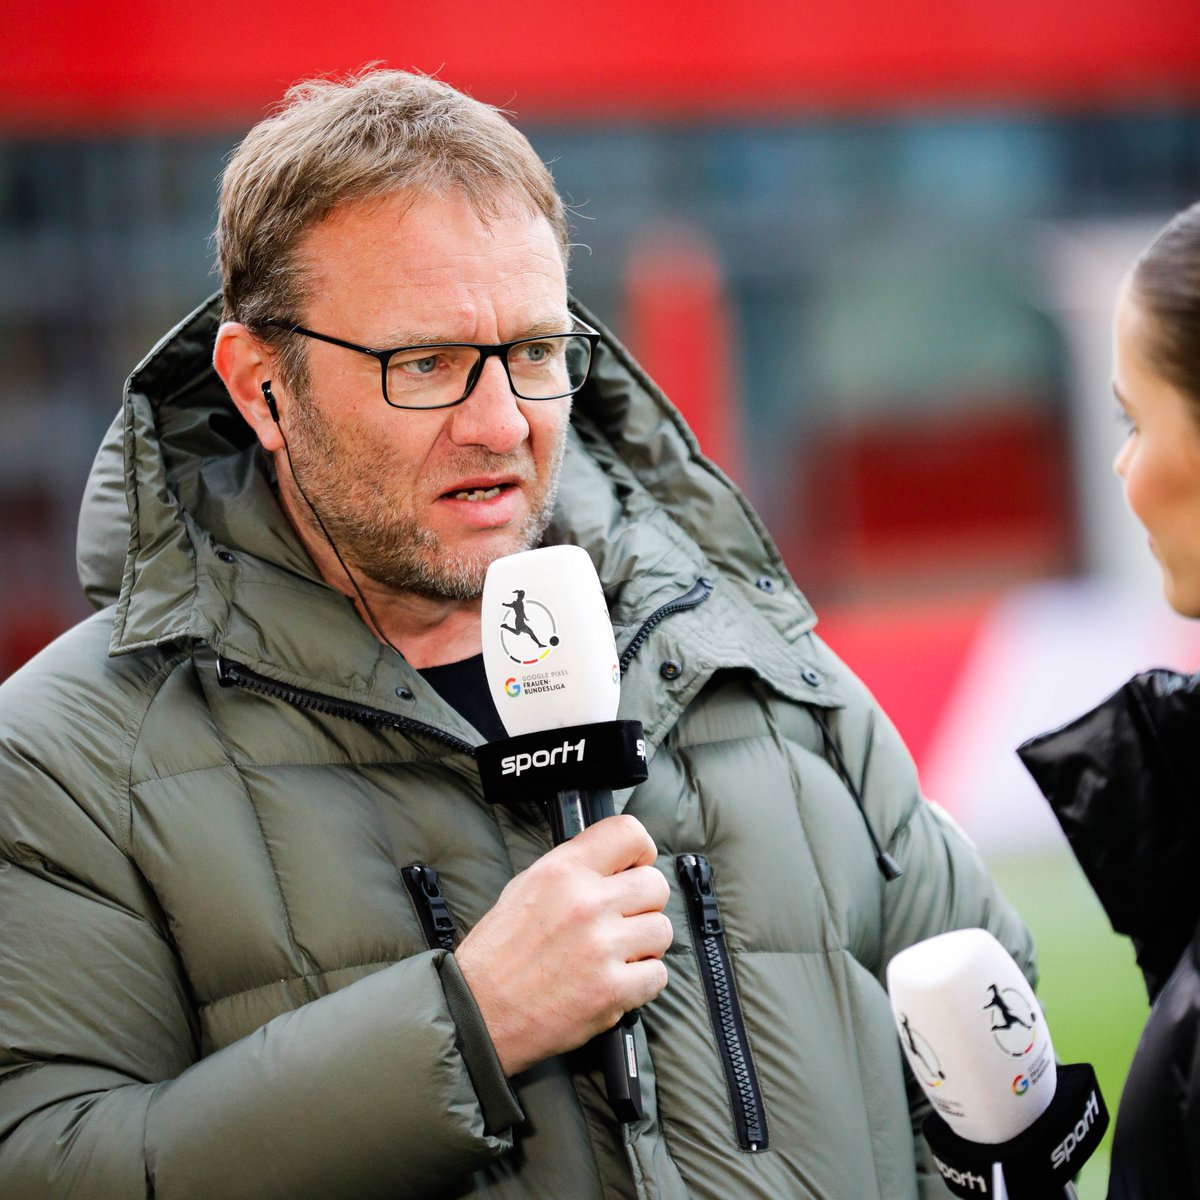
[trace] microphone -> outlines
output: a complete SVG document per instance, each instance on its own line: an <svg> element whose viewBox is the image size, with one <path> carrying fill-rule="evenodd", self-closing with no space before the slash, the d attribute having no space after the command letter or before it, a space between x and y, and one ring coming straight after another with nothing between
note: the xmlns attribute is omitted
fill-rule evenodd
<svg viewBox="0 0 1200 1200"><path fill-rule="evenodd" d="M560 844L614 812L612 789L631 786L647 778L644 732L639 721L616 721L620 692L620 669L607 606L593 563L581 546L561 545L520 552L491 562L483 588L481 626L485 676L508 739L479 747L476 756L485 795L491 803L508 804L539 798L547 805L554 845ZM593 1040L603 1069L608 1100L619 1122L636 1121L643 1115L636 1049L632 1029L638 1018L636 1010Z"/></svg>
<svg viewBox="0 0 1200 1200"><path fill-rule="evenodd" d="M887 967L887 985L900 1038L910 1066L934 1108L923 1127L937 1167L955 1196L999 1200L1055 1200L1076 1195L1071 1180L1098 1145L1108 1125L1108 1113L1090 1064L1057 1065L1044 1015L1023 973L997 939L984 929L956 930L919 942L894 956Z"/></svg>

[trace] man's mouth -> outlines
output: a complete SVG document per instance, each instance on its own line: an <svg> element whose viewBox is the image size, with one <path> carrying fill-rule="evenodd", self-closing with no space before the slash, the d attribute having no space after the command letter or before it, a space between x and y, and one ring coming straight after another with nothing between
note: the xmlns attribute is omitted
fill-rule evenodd
<svg viewBox="0 0 1200 1200"><path fill-rule="evenodd" d="M486 489L480 489L464 490L448 493L452 499L476 502L492 499L499 495L506 485L497 485Z"/></svg>

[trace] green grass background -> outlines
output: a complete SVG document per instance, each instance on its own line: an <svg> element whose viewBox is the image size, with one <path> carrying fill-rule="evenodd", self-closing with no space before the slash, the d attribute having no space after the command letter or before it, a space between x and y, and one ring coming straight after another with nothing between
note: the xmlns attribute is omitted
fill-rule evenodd
<svg viewBox="0 0 1200 1200"><path fill-rule="evenodd" d="M1067 847L1010 857L988 855L988 865L1004 893L1026 920L1037 942L1040 979L1037 992L1044 1011L1057 1058L1064 1063L1087 1061L1094 1065L1112 1122L1115 1118L1122 1085L1148 1013L1146 992L1128 940L1113 933L1104 913ZM1076 1184L1080 1200L1104 1200L1107 1184L1112 1125L1100 1149L1084 1167Z"/></svg>

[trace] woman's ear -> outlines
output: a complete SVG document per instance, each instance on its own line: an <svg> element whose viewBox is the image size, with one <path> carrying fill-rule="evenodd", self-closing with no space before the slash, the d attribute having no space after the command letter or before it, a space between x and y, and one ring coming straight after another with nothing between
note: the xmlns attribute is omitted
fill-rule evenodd
<svg viewBox="0 0 1200 1200"><path fill-rule="evenodd" d="M254 432L264 450L273 453L283 448L283 436L279 428L277 400L271 385L275 356L245 325L238 322L223 322L219 328L214 348L213 362L214 368L223 381L234 404Z"/></svg>

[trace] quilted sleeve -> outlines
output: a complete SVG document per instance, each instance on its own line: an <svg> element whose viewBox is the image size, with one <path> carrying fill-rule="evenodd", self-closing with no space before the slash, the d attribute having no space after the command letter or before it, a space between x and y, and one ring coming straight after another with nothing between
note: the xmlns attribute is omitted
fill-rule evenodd
<svg viewBox="0 0 1200 1200"><path fill-rule="evenodd" d="M147 682L117 676L85 706L47 687L35 668L8 681L0 694L0 1195L28 1199L147 1200L428 1196L451 1188L511 1148L509 1128L522 1114L506 1087L479 1015L450 954L430 951L385 968L275 1019L211 1055L201 1058L196 1010L169 928L146 882L121 849L120 806L103 803L119 781L125 711Z"/></svg>

